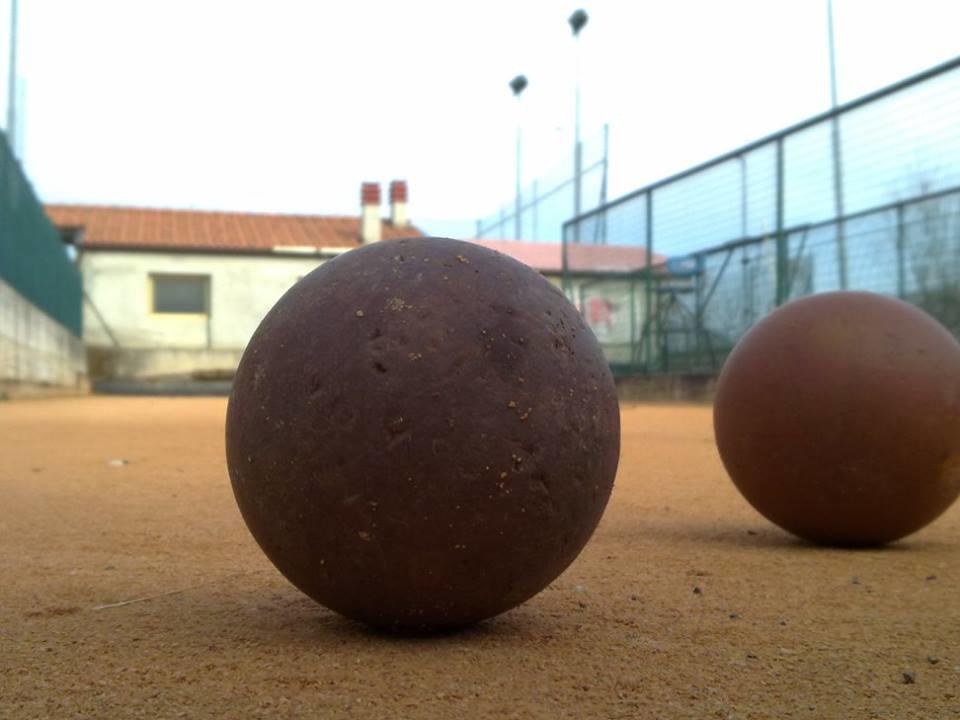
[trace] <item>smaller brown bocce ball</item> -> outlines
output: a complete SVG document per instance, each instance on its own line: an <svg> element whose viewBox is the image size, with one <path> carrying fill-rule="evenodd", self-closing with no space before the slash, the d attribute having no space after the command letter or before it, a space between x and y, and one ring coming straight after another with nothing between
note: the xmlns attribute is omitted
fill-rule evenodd
<svg viewBox="0 0 960 720"><path fill-rule="evenodd" d="M236 374L227 411L226 452L233 490L244 521L266 555L293 584L330 610L380 628L413 632L455 629L502 613L540 592L574 560L595 530L611 492L619 457L619 409L612 375L595 337L560 291L528 266L479 245L440 237L384 241L354 249L325 263L295 284L267 314L245 350Z"/></svg>
<svg viewBox="0 0 960 720"><path fill-rule="evenodd" d="M720 457L737 488L755 509L779 527L815 543L843 546L879 545L918 531L944 512L960 493L960 343L938 322L911 304L872 293L847 291L818 294L787 303L751 328L734 349L720 375L714 407L714 426Z"/></svg>

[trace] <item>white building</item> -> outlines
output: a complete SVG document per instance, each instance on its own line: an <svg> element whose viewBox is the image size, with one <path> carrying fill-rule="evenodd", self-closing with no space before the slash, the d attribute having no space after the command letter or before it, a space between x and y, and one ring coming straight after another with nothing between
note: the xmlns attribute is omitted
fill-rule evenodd
<svg viewBox="0 0 960 720"><path fill-rule="evenodd" d="M362 187L360 216L306 216L89 206L46 205L46 211L67 241L75 245L84 285L84 334L91 378L229 377L235 369L244 348L264 315L290 286L327 259L364 243L424 235L407 220L407 184L395 180L390 187L390 215L381 219L380 185L366 182Z"/></svg>
<svg viewBox="0 0 960 720"><path fill-rule="evenodd" d="M509 240L482 239L472 241L510 256L538 270L547 279L563 290L567 297L578 309L602 346L611 365L630 366L637 363L636 353L645 322L647 303L647 286L640 273L649 266L660 266L667 258L655 254L649 264L645 247L630 246L569 244L565 261L562 244ZM651 298L651 307L656 307L655 301Z"/></svg>

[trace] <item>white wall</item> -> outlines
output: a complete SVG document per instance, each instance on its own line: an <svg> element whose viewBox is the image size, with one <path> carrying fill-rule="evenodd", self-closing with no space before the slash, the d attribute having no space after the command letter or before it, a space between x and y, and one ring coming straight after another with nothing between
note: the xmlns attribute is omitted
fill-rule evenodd
<svg viewBox="0 0 960 720"><path fill-rule="evenodd" d="M609 362L619 364L635 362L634 347L640 340L646 318L646 294L644 282L638 279L633 284L627 279L612 277L602 281L595 277L573 276L570 280L568 298L581 312L600 343ZM608 301L609 312L594 319L587 304L591 298ZM558 276L555 284L561 284Z"/></svg>
<svg viewBox="0 0 960 720"><path fill-rule="evenodd" d="M5 282L0 279L0 389L6 394L13 394L33 388L44 387L63 390L84 390L86 385L86 366L83 342L31 303Z"/></svg>
<svg viewBox="0 0 960 720"><path fill-rule="evenodd" d="M240 255L86 250L80 260L87 297L84 312L84 339L92 348L111 349L120 360L114 364L113 375L130 377L188 373L197 370L226 370L235 368L240 354L263 317L286 290L324 261L317 255L246 256ZM208 275L210 279L210 317L200 314L157 314L152 311L152 288L150 276L154 273Z"/></svg>
<svg viewBox="0 0 960 720"><path fill-rule="evenodd" d="M84 312L84 339L91 348L91 375L114 377L141 378L169 375L187 375L201 371L229 371L236 368L243 350L264 315L289 287L324 261L317 255L244 256L238 255L87 250L80 260L87 297ZM151 273L210 275L210 318L203 315L157 314L152 312ZM593 287L592 294L608 295L618 308L614 322L592 328L601 342L608 344L608 353L630 355L630 304L629 282L615 281L604 288ZM635 334L639 335L644 316L644 295L640 284L634 299ZM584 278L573 278L572 301L579 303ZM560 276L552 273L545 278L561 287ZM116 339L116 345L107 332L105 324Z"/></svg>

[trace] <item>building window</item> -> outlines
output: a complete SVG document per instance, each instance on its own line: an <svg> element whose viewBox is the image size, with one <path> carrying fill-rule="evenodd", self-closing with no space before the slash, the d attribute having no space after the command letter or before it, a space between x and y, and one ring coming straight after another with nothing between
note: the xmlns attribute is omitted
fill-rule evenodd
<svg viewBox="0 0 960 720"><path fill-rule="evenodd" d="M210 277L206 275L190 275L154 274L151 277L152 285L152 309L153 313L207 314L209 310L209 299Z"/></svg>

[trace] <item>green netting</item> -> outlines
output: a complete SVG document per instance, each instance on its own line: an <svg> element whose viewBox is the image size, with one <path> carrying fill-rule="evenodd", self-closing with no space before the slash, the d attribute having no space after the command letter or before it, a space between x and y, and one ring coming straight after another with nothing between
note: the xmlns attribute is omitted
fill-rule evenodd
<svg viewBox="0 0 960 720"><path fill-rule="evenodd" d="M30 184L10 149L4 134L0 132L0 277L29 301L78 337L82 335L82 286L80 273L68 257L59 233L47 217Z"/></svg>

